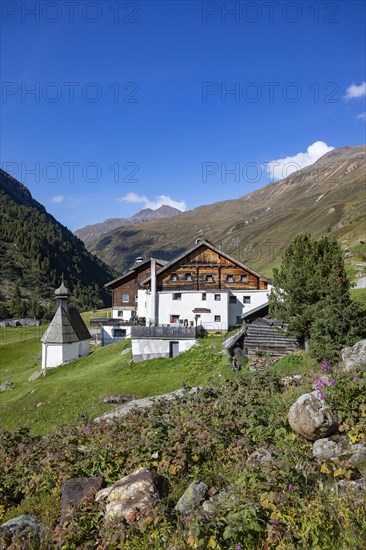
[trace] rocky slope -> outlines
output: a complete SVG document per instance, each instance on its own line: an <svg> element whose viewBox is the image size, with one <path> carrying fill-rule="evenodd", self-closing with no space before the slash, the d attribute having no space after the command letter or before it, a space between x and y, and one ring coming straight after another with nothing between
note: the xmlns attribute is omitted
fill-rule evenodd
<svg viewBox="0 0 366 550"><path fill-rule="evenodd" d="M366 174L365 146L338 148L325 155L315 163L278 182L272 183L254 192L233 200L206 205L181 214L177 217L146 222L115 229L88 243L88 249L114 268L122 271L128 268L139 255L146 257L151 254L168 260L191 246L197 237L202 235L223 247L225 251L266 274L279 259L281 251L297 233L308 229L315 237L325 233L335 236L346 247L364 240L365 230L366 196L365 188Z"/></svg>

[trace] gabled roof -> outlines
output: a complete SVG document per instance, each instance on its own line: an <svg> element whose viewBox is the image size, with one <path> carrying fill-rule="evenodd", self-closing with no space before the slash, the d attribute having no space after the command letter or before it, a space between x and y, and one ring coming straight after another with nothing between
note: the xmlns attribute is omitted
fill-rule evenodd
<svg viewBox="0 0 366 550"><path fill-rule="evenodd" d="M41 340L44 343L70 343L83 341L91 339L91 336L85 324L78 311L75 307L71 306L67 312L60 304L53 318Z"/></svg>
<svg viewBox="0 0 366 550"><path fill-rule="evenodd" d="M194 246L188 250L164 265L156 274L159 275L182 260L185 257L190 254L203 245L222 256L233 263L242 268L253 275L259 278L259 279L268 283L271 283L271 280L263 276L256 272L252 269L233 258L218 248L209 241L203 238L197 240ZM140 283L143 285L150 281L151 277L146 278Z"/></svg>
<svg viewBox="0 0 366 550"><path fill-rule="evenodd" d="M143 266L152 260L154 260L158 263L164 266L164 265L168 263L167 261L158 259L156 258L149 258L140 263L134 265L131 270L121 275L115 279L109 282L104 285L104 288L108 288L114 284L121 281L135 272L139 267Z"/></svg>

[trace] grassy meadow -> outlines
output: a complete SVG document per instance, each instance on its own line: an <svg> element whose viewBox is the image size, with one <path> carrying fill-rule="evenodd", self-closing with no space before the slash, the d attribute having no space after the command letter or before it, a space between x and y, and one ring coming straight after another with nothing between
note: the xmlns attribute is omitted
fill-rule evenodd
<svg viewBox="0 0 366 550"><path fill-rule="evenodd" d="M61 424L75 421L80 414L95 417L116 405L105 405L102 401L105 395L115 393L132 395L137 398L161 394L176 390L186 384L193 386L204 382L223 371L230 372L227 363L227 358L220 354L222 337L213 336L205 340L200 340L200 344L193 349L172 359L157 359L136 364L131 361L131 352L120 354L131 345L130 339L103 348L92 346L90 355L58 368L49 370L46 376L32 382L28 381L29 376L41 367L37 357L41 352L41 345L38 338L29 339L10 343L0 346L0 373L2 381L11 380L15 385L14 389L1 394L1 426L10 429L23 425L29 426L34 434L43 434L50 433Z"/></svg>

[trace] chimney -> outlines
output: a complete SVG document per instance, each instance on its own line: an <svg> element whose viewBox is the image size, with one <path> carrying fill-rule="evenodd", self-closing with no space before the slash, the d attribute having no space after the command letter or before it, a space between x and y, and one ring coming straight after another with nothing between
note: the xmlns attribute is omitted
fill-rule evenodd
<svg viewBox="0 0 366 550"><path fill-rule="evenodd" d="M151 318L153 326L158 324L157 319L157 303L156 282L156 261L153 259L151 259Z"/></svg>

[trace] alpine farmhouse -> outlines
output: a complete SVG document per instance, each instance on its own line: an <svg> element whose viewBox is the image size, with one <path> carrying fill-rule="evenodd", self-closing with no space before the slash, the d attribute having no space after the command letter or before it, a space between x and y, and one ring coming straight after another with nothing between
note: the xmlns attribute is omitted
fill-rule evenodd
<svg viewBox="0 0 366 550"><path fill-rule="evenodd" d="M141 360L154 357L173 356L191 347L194 343L198 330L227 332L230 328L241 326L243 313L247 313L267 304L271 281L227 254L205 238L200 238L189 250L168 262L153 258L145 261L139 257L130 271L105 285L112 293L112 320L101 319L102 344L110 343L125 337L132 337L133 360Z"/></svg>

